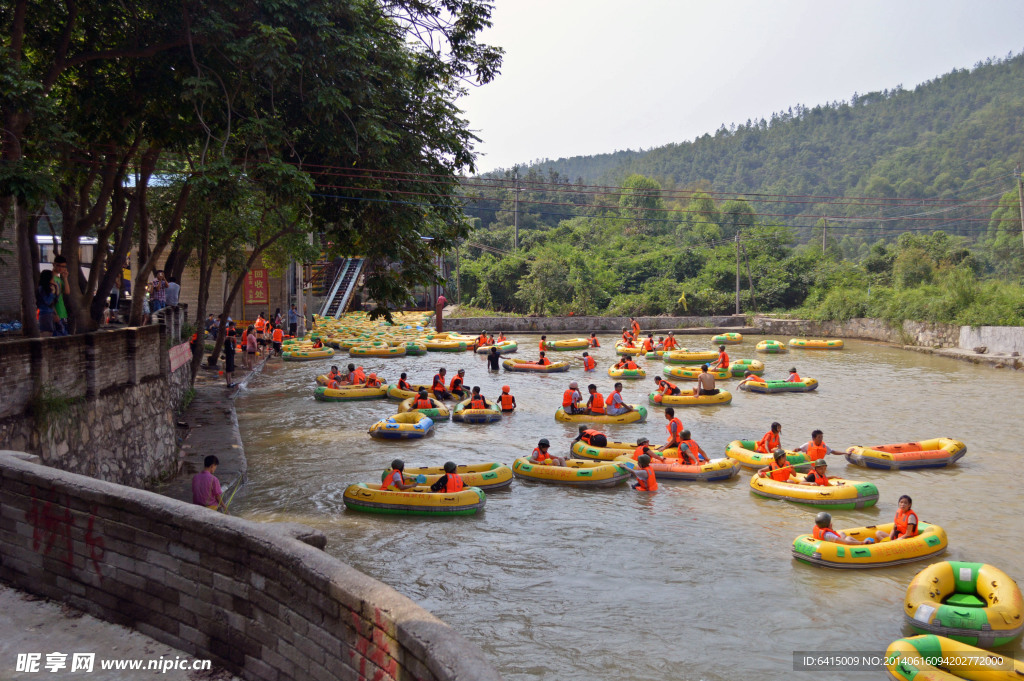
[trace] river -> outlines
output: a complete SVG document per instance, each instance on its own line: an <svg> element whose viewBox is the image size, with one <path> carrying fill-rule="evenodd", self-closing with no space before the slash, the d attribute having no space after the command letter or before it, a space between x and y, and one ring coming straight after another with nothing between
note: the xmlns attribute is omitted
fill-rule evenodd
<svg viewBox="0 0 1024 681"><path fill-rule="evenodd" d="M553 414L569 381L595 382L606 396L613 382L605 370L614 361L613 336L601 336L597 371L585 376L579 363L563 374L487 373L484 356L466 353L362 360L363 366L393 379L406 370L412 383L428 383L438 366L467 369L466 385L479 385L492 400L509 383L520 408L494 425L438 424L435 436L419 441L380 442L366 435L369 425L398 411L394 400L323 404L312 400L314 374L324 373L332 362L271 363L236 402L251 481L235 512L257 521L299 521L326 533L329 553L399 590L482 647L507 680L724 681L737 679L888 678L883 672L794 671L794 651L882 653L894 639L913 633L902 625L902 601L908 581L929 562L872 570L826 570L795 562L790 553L793 537L811 530L816 509L752 495L747 470L727 483L662 482L657 494L639 494L628 487L591 491L515 482L509 490L489 493L485 511L473 517L437 519L386 517L346 511L341 498L348 483L377 480L392 458L401 457L410 465L494 461L508 463L530 452L540 437L550 438L553 453L566 453L577 426L555 422ZM735 394L731 406L676 409L697 442L713 456L722 456L728 441L759 438L774 419L783 423L783 446L799 446L819 427L833 449L950 436L966 442L968 454L950 469L898 472L868 470L830 456L829 474L876 483L881 496L876 508L833 512L837 529L892 521L899 495L910 494L921 520L945 527L950 544L944 559L989 562L1024 582L1021 458L1024 375L866 342L848 341L844 351L793 351L786 355L756 355L757 337L747 337L742 345L728 346L731 358L762 358L768 378L785 378L789 366L821 382L818 391L803 394L759 395L735 391L736 380L719 382ZM611 439L634 441L639 434L664 443L664 410L649 406L648 423L604 427ZM626 401L644 404L663 363L650 361L646 381L624 381ZM535 358L539 336L520 336L518 358ZM682 336L679 341L691 349L710 349L708 336ZM1024 659L1020 640L1002 650ZM346 352L332 363L348 363Z"/></svg>

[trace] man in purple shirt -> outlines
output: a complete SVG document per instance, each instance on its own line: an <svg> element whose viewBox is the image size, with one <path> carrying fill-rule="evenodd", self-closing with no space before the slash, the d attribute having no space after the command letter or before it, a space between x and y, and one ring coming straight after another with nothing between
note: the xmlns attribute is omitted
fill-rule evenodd
<svg viewBox="0 0 1024 681"><path fill-rule="evenodd" d="M227 514L228 510L223 501L221 486L218 479L214 473L219 464L218 458L214 455L207 455L204 460L204 470L192 478L193 504L204 506L213 510L219 510Z"/></svg>

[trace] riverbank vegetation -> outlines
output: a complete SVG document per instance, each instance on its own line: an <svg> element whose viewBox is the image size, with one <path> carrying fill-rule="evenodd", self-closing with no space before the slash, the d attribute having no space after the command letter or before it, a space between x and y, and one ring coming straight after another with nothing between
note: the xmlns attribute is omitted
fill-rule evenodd
<svg viewBox="0 0 1024 681"><path fill-rule="evenodd" d="M911 90L897 88L811 109L804 107L665 148L538 163L517 173L501 171L463 181L462 193L475 228L460 249L459 293L466 304L507 312L551 314L723 314L735 311L737 287L742 312L782 312L820 319L845 319L861 316L970 324L1024 324L1024 246L1013 150L1024 148L1024 130L1014 123L1024 112L1024 56L1013 56L950 73Z"/></svg>

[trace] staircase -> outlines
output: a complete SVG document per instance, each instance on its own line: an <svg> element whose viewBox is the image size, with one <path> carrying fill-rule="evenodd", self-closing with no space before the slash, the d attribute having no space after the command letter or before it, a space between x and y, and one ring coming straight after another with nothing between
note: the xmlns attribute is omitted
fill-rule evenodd
<svg viewBox="0 0 1024 681"><path fill-rule="evenodd" d="M320 317L329 316L336 316L344 313L347 309L355 289L356 284L364 262L362 258L346 258L334 269L332 282L323 301L319 313Z"/></svg>

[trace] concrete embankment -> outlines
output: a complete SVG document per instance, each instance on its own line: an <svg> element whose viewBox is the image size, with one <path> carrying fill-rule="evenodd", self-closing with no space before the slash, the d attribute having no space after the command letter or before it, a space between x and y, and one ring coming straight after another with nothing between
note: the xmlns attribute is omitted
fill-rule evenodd
<svg viewBox="0 0 1024 681"><path fill-rule="evenodd" d="M0 580L32 594L59 600L103 620L125 625L192 656L209 660L247 679L271 681L352 678L498 681L500 677L477 647L404 596L296 537L300 534L323 546L308 528L252 522L149 492L43 466L37 456L0 450Z"/></svg>
<svg viewBox="0 0 1024 681"><path fill-rule="evenodd" d="M476 335L482 330L493 332L501 330L507 333L543 333L548 334L617 333L630 324L630 317L567 316L551 317L498 317L452 318L445 316L443 320L444 330ZM746 315L726 315L728 316L686 317L636 317L643 330L657 333L671 331L684 334L699 334L756 330L747 326Z"/></svg>

